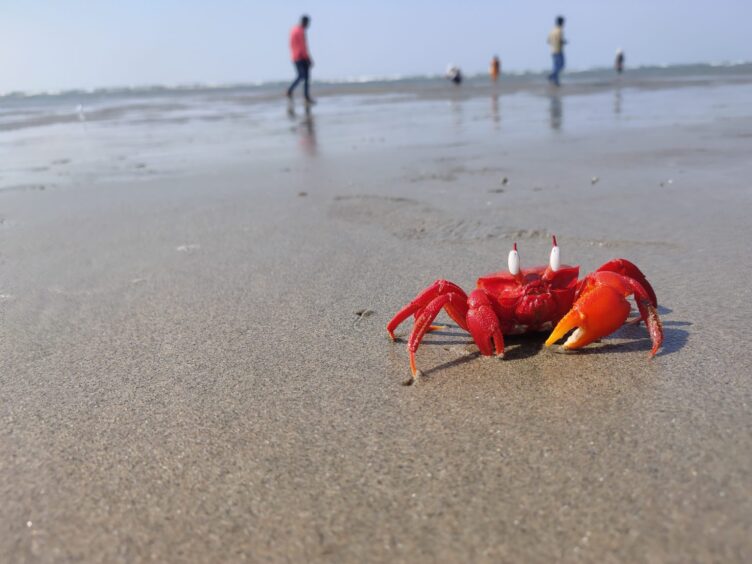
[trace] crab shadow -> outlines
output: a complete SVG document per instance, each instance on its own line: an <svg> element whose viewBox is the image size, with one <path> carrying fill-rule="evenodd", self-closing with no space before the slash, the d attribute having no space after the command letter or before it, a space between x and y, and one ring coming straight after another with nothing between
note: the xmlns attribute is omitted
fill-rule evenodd
<svg viewBox="0 0 752 564"><path fill-rule="evenodd" d="M629 341L616 343L602 342L597 346L590 346L574 351L568 352L560 351L564 354L591 355L638 352L648 353L653 345L647 334L645 327L641 325L628 325L621 328L614 336L624 339L630 339ZM663 321L664 342L655 357L661 357L678 352L688 343L689 332L681 327L691 326L692 322L682 321Z"/></svg>
<svg viewBox="0 0 752 564"><path fill-rule="evenodd" d="M429 368L421 371L421 379L425 379L430 378L433 374L442 372L444 370L459 366L473 361L481 357L480 351L476 351L447 362Z"/></svg>
<svg viewBox="0 0 752 564"><path fill-rule="evenodd" d="M504 336L505 345L504 362L522 360L534 356L540 352L544 345L545 333ZM421 347L441 346L448 350L450 346L474 347L474 343L467 333L457 326L453 325L444 325L442 329L431 332L421 343ZM463 365L472 361L482 356L476 348L450 361L434 366L422 371L424 377L443 370ZM396 342L405 342L404 338L398 338Z"/></svg>
<svg viewBox="0 0 752 564"><path fill-rule="evenodd" d="M563 354L591 355L640 352L650 352L652 345L644 325L624 325L614 336L630 340L617 343L600 342L598 346L587 347L573 352L565 352L558 349ZM530 334L504 336L505 346L504 362L519 361L535 356L543 349L547 333L534 333ZM467 333L457 326L447 324L427 335L420 345L424 347L441 346L448 350L450 346L474 347L474 343ZM690 333L681 327L692 326L691 322L685 321L663 320L664 340L661 348L656 357L664 356L680 351L686 344ZM452 360L426 369L422 371L424 377L469 363L482 356L476 348ZM667 308L659 307L661 315L672 312ZM396 342L405 342L404 338L397 338Z"/></svg>

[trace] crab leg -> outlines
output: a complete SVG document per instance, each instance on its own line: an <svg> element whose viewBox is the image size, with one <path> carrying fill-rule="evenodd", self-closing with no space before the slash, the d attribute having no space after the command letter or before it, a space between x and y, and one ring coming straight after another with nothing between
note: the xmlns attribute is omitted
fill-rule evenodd
<svg viewBox="0 0 752 564"><path fill-rule="evenodd" d="M499 320L485 292L479 288L471 293L466 305L464 296L456 293L444 294L433 299L420 313L416 318L407 346L410 356L410 365L413 378L417 375L415 355L426 333L430 330L431 324L442 309L459 305L465 307L467 312L466 326L482 355L487 356L496 355L502 358L504 353L504 342Z"/></svg>
<svg viewBox="0 0 752 564"><path fill-rule="evenodd" d="M654 356L661 345L663 341L663 330L661 321L657 311L655 295L649 285L646 289L641 282L630 277L624 277L627 284L632 291L642 320L645 324L650 334L652 345L651 356ZM648 280L645 280L646 285Z"/></svg>
<svg viewBox="0 0 752 564"><path fill-rule="evenodd" d="M657 312L647 291L638 281L611 271L600 271L586 277L581 285L579 297L571 309L559 322L545 343L548 347L565 336L571 329L576 329L563 345L563 349L578 349L613 332L621 326L629 315L630 305L626 298L633 294L642 318L648 329L652 340L651 356L655 355L663 340L662 326Z"/></svg>
<svg viewBox="0 0 752 564"><path fill-rule="evenodd" d="M468 301L469 309L467 315L468 330L471 334L482 355L489 356L495 354L502 358L504 354L504 342L499 319L493 309L485 291L477 289L470 293Z"/></svg>
<svg viewBox="0 0 752 564"><path fill-rule="evenodd" d="M640 269L634 263L622 258L618 258L607 262L597 269L596 272L608 271L617 273L630 278L636 281L646 290L651 302L654 307L657 307L657 297L652 287Z"/></svg>
<svg viewBox="0 0 752 564"><path fill-rule="evenodd" d="M467 296L463 290L455 284L446 280L437 280L420 293L408 304L401 309L389 322L386 328L391 339L395 339L394 332L399 325L406 319L412 315L416 315L416 323L422 309L426 307L436 298L442 295L446 295L451 293L459 295L462 299L446 303L446 308L447 314L462 328L467 330L465 319L467 308L466 304Z"/></svg>
<svg viewBox="0 0 752 564"><path fill-rule="evenodd" d="M457 293L450 293L437 296L425 307L420 312L416 319L411 333L409 338L407 347L410 355L410 366L413 377L417 375L417 370L415 362L415 355L423 338L434 320L440 312L442 308L446 307L448 312L451 306L459 306L459 302L465 307L466 297Z"/></svg>

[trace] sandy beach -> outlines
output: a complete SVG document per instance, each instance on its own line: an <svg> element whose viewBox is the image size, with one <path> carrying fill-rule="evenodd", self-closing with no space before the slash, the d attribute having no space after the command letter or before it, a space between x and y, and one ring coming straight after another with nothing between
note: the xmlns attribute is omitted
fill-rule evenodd
<svg viewBox="0 0 752 564"><path fill-rule="evenodd" d="M145 99L89 100L78 113L76 100L27 102L0 116L0 562L553 562L745 562L752 552L752 358L745 336L752 309L749 283L752 131L751 76L641 83L590 81L555 93L539 87L436 93L422 94L420 85L371 90L345 86L317 92L319 103L308 113L261 92L150 95ZM427 338L417 357L424 375L411 387L405 342L390 343L384 325L397 310L433 280L444 277L470 290L478 276L505 268L507 251L517 241L523 266L546 263L552 233L558 235L563 261L589 272L614 256L639 264L656 290L665 331L664 347L652 361L646 328L629 326L573 355L544 347L540 336L508 337L505 360L481 358L468 335L452 324Z"/></svg>

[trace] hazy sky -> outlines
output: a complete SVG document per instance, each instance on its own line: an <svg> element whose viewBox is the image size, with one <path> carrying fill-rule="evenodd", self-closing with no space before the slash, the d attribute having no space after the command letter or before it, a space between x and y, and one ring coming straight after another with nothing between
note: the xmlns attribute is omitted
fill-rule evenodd
<svg viewBox="0 0 752 564"><path fill-rule="evenodd" d="M244 82L292 78L287 42L288 30L304 12L312 16L308 42L316 64L313 78L338 78L442 73L451 61L470 73L485 71L492 54L500 54L504 69L537 70L550 66L545 38L557 13L567 16L568 64L571 69L611 65L616 48L624 47L628 65L751 60L752 0L624 0L551 1L547 0L450 1L446 0L308 0L20 0L0 0L0 91L127 85Z"/></svg>

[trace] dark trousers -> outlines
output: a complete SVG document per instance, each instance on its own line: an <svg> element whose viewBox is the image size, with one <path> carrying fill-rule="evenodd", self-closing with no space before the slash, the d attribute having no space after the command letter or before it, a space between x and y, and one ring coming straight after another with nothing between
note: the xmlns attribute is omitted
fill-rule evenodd
<svg viewBox="0 0 752 564"><path fill-rule="evenodd" d="M307 60L300 60L293 62L296 68L297 76L288 89L287 93L290 97L298 84L302 79L304 82L304 95L306 100L310 100L309 89L309 76L310 62Z"/></svg>
<svg viewBox="0 0 752 564"><path fill-rule="evenodd" d="M559 80L559 76L560 72L564 69L565 63L564 54L562 53L552 54L553 64L553 69L551 73L548 78L552 82L557 86L560 84Z"/></svg>

